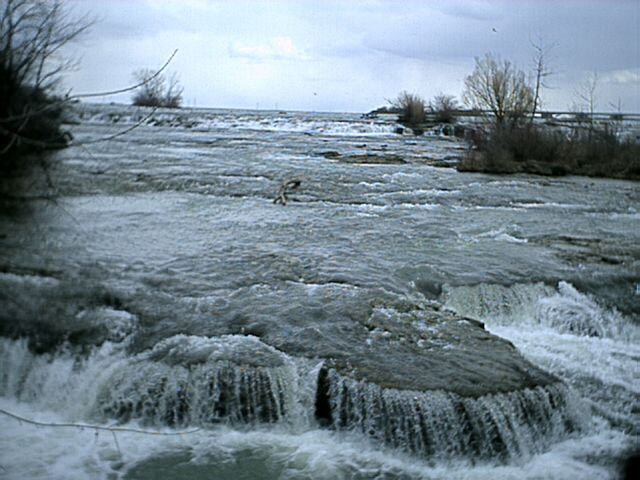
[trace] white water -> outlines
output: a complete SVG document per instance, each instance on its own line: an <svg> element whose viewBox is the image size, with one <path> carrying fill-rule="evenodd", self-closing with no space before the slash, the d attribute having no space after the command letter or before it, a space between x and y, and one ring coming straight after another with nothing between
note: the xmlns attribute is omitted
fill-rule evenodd
<svg viewBox="0 0 640 480"><path fill-rule="evenodd" d="M511 323L504 314L497 323L487 325L492 332L511 340L528 359L563 378L597 410L592 418L589 412L572 412L586 420L585 430L545 449L522 453L506 465L485 461L471 465L448 455L445 459L425 461L367 439L360 434L319 429L309 415L302 423L281 422L270 426L253 426L251 430L223 425L178 436L162 436L124 432L94 432L89 429L37 427L0 415L0 462L4 478L60 479L109 478L190 478L207 478L206 472L217 471L221 478L270 478L257 476L265 461L272 478L345 479L352 478L555 479L574 478L591 479L616 478L618 465L614 460L622 451L630 451L636 438L630 429L638 419L633 413L640 393L637 364L640 348L634 340L636 328L632 325L608 338L567 333L556 324L540 325L540 312L531 317L532 304L542 305L542 311L558 311L547 307L550 301L566 307L577 293L568 283L557 291L541 285L517 286L509 293L502 287L484 288L501 297L511 294ZM37 421L49 423L96 421L94 402L106 379L128 362L121 345L106 343L82 361L69 351L49 356L35 356L29 352L25 341L2 340L0 362L2 374L0 408ZM191 348L184 350L184 341L178 339L161 348L164 356L188 354L197 357L210 355L211 346L206 340L191 339ZM297 383L308 386L295 393L300 408L311 409L313 384L318 366L309 365L303 368L308 379ZM173 459L162 477L152 467L163 458ZM607 315L620 315L598 309L590 312L597 322L606 322ZM131 421L129 427L150 428ZM484 303L494 301L485 292ZM456 290L450 289L449 305ZM168 433L177 430L150 430ZM522 300L514 302L513 294Z"/></svg>
<svg viewBox="0 0 640 480"><path fill-rule="evenodd" d="M45 423L83 422L108 426L115 422L104 415L105 399L137 396L165 374L189 376L171 360L199 362L205 357L233 363L233 354L256 340L244 337L225 353L218 340L189 332L234 310L263 316L298 315L290 303L313 300L315 305L340 313L338 289L357 292L370 284L421 297L421 292L438 292L439 282L467 286L443 288L442 303L464 315L484 321L491 331L510 340L531 362L559 376L581 400L575 414L584 424L580 431L529 444L526 429L517 431L510 460L469 458L455 453L427 459L384 445L357 432L322 430L312 417L319 362L295 360L258 349L268 357L260 366L272 371L287 397L275 423L242 425L210 422L197 433L170 436L85 429L36 426L0 414L0 478L17 479L153 478L286 479L616 479L621 461L637 447L640 339L634 320L560 279L603 272L637 286L637 233L630 226L638 212L635 185L605 181L467 176L418 164L367 166L327 163L317 152L337 148L346 153L363 147L397 152L411 159L434 153L449 154L444 144L392 136L390 125L330 116L224 113L205 115L186 112L183 118L155 116L165 127L145 127L89 153L77 150L59 153L73 167L60 178L64 214L43 208L32 225L14 239L15 223L0 224L9 258L31 247L28 240L47 238L46 245L24 261L28 268L32 258L44 258L44 266L87 267L99 262L98 280L142 296L149 309L172 293L179 299L171 306L193 302L199 316L172 319L157 328L176 327L187 336L171 332L133 359L121 341L137 328L138 317L103 307L78 313L86 322L107 325L110 341L81 354L63 346L55 354L33 355L24 341L0 341L0 408ZM34 304L36 314L49 313L35 291L54 297L65 290L54 279L8 273L0 277L11 299L1 305L25 316L19 306ZM302 202L274 208L269 197L283 175L306 174ZM151 414L131 417L122 426L173 434L182 427L166 428L155 412L173 410L173 386L164 390L166 402ZM104 116L79 133L91 138L105 134ZM136 115L114 121L113 130L136 121ZM530 276L554 281L526 283ZM618 263L601 264L600 256L607 256ZM386 392L390 402L397 402L397 392ZM512 406L505 400L499 418ZM220 140L219 149L206 142Z"/></svg>

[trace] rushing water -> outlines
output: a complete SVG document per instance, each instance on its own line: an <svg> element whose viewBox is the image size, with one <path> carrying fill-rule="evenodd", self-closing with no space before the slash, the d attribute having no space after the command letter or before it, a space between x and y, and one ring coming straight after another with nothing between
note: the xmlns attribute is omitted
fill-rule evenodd
<svg viewBox="0 0 640 480"><path fill-rule="evenodd" d="M0 409L43 423L84 423L146 430L157 434L36 426L0 414L0 478L214 478L218 479L615 478L638 445L640 330L640 190L635 183L600 179L464 174L442 167L464 153L464 144L438 136L411 137L394 134L395 124L351 115L272 112L204 111L157 112L136 129L103 143L89 143L132 125L148 113L123 106L82 107L73 130L78 146L57 153L50 179L57 190L56 201L35 198L0 220ZM529 361L562 379L566 384L467 400L436 391L426 397L343 378L322 366L320 350L366 356L367 346L391 335L383 327L370 328L354 343L349 324L380 325L393 321L430 334L447 349L446 333L421 312L433 307L483 322L489 331L510 341ZM332 377L332 429L317 414L318 375ZM285 207L271 202L282 179L301 178L302 188ZM401 357L387 359L397 371L411 370ZM444 414L431 419L424 413L435 405ZM431 441L411 430L419 422ZM405 163L375 164L376 160L399 158Z"/></svg>

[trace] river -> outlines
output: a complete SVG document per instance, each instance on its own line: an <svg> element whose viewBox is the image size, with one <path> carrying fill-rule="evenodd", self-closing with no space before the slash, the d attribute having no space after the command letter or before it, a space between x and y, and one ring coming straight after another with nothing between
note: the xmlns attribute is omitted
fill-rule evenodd
<svg viewBox="0 0 640 480"><path fill-rule="evenodd" d="M461 141L437 135L397 135L394 122L349 114L189 109L156 112L117 105L78 105L73 147L55 153L49 184L36 186L44 191L55 189L54 200L38 195L0 216L0 410L43 423L117 426L125 431L38 426L0 414L0 478L63 479L105 478L142 479L182 478L251 479L519 479L618 478L625 459L638 449L640 373L640 188L634 182L580 177L503 176L461 173L450 167L468 148ZM537 440L532 430L522 430L500 454L468 454L464 448L450 447L445 434L432 455L418 455L400 445L386 445L355 430L328 428L317 416L316 384L324 350L366 356L366 345L355 345L349 326L380 318L400 319L412 328L429 329L421 313L430 309L482 322L488 331L511 342L527 361L564 381L572 400L571 413L578 427ZM203 410L199 417L180 406L187 383L215 373L217 381L243 387L242 405L227 401L212 414L192 396L191 407ZM299 178L301 187L284 206L272 202L282 180ZM213 372L197 369L212 358L234 366ZM367 345L389 334L381 328L369 328ZM411 366L398 356L393 369L410 372ZM515 408L508 402L495 402L487 410Z"/></svg>

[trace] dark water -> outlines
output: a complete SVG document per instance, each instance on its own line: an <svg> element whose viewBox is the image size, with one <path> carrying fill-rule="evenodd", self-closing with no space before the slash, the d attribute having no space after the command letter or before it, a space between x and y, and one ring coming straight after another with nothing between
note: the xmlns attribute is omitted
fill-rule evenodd
<svg viewBox="0 0 640 480"><path fill-rule="evenodd" d="M253 420L247 425L208 420L199 432L171 437L121 433L117 437L72 429L43 431L3 416L0 464L9 478L573 478L615 478L623 458L637 445L640 294L640 190L635 183L600 179L475 175L437 167L463 154L465 145L446 138L397 136L392 123L360 119L355 115L223 111L156 113L153 121L111 141L59 151L51 176L58 193L56 202L34 199L25 213L0 221L2 332L8 337L25 336L27 340L2 340L0 408L47 421L137 425L173 433L189 425L178 409L181 388L194 381L181 366L198 364L212 355L229 368L196 373L244 386L243 398L255 399L253 407L236 408L228 401L219 416ZM467 456L463 447L427 458L382 445L355 432L326 430L314 419L315 383L322 363L309 354L321 348L363 356L368 344L385 337L384 329L373 329L361 345L354 344L350 326L374 319L399 319L415 328L435 328L414 312L436 306L486 323L488 330L511 341L530 362L560 377L569 386L581 428L573 433L549 434L538 442L530 429L516 427L509 455ZM145 115L128 107L86 107L72 131L79 143L116 132ZM302 189L285 207L271 203L281 181L293 177L302 179ZM365 153L377 161L399 155L406 163L367 164L342 161ZM498 399L486 406L491 415L502 415L512 404ZM404 358L387 359L399 373L412 371ZM286 347L286 354L260 342L259 336ZM252 375L237 367L239 363L257 367ZM267 396L274 384L282 396ZM174 392L153 397L152 391ZM164 377L175 383L158 385Z"/></svg>

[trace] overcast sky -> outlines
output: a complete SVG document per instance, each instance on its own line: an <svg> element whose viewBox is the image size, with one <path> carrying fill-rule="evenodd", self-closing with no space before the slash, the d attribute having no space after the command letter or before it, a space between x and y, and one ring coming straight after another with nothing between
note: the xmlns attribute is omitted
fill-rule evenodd
<svg viewBox="0 0 640 480"><path fill-rule="evenodd" d="M504 1L316 0L269 1L201 0L69 0L65 2L77 15L88 12L97 20L91 31L69 49L79 61L78 70L66 76L66 85L76 93L114 89L131 84L133 71L142 68L159 68L176 48L178 53L167 71L179 73L186 106L286 109L325 111L367 111L382 105L405 89L428 99L441 92L461 97L465 77L473 70L474 58L490 52L515 62L521 69L531 69L532 39L553 46L548 57L554 74L548 78L549 88L542 94L546 109L566 109L577 103L576 90L595 70L598 76L597 109L609 111L620 101L623 111L640 112L640 0L508 0ZM100 100L130 102L130 94Z"/></svg>

